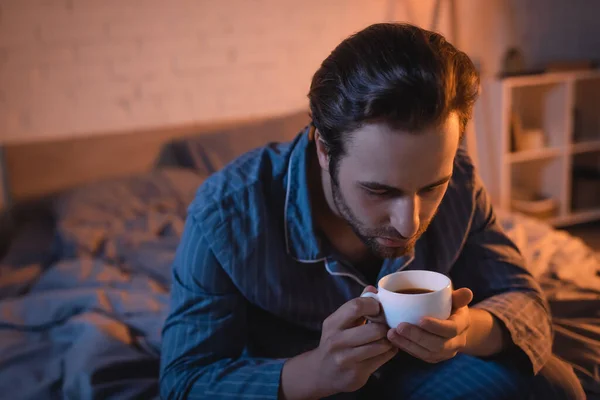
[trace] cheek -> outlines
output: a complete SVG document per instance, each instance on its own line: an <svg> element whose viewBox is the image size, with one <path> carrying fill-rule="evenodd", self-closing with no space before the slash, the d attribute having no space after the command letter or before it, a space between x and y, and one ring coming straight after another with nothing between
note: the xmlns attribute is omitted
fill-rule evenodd
<svg viewBox="0 0 600 400"><path fill-rule="evenodd" d="M357 188L352 190L347 190L348 194L345 197L346 203L356 218L363 222L366 225L379 225L380 223L388 218L386 202L369 195L361 189ZM345 194L346 192L341 193Z"/></svg>
<svg viewBox="0 0 600 400"><path fill-rule="evenodd" d="M360 214L356 213L357 216L361 218L364 224L373 227L380 227L383 225L389 225L390 215L390 209L391 205L389 201L384 200L364 194L360 198Z"/></svg>
<svg viewBox="0 0 600 400"><path fill-rule="evenodd" d="M423 220L428 220L432 218L439 206L445 194L446 190L445 190L426 196L421 197L420 212L420 218Z"/></svg>

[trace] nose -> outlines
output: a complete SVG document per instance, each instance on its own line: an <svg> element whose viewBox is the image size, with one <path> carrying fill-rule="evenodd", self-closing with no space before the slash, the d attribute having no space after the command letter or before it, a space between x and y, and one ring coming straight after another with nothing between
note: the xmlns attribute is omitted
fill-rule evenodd
<svg viewBox="0 0 600 400"><path fill-rule="evenodd" d="M393 203L390 218L391 225L394 227L401 236L407 239L413 237L418 231L420 223L419 215L420 207L419 197L415 195L411 196L404 196L398 199Z"/></svg>

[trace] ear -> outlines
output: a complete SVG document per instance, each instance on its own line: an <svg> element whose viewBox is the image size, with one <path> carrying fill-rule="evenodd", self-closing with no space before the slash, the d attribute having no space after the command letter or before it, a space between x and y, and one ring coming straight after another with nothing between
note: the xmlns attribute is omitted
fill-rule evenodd
<svg viewBox="0 0 600 400"><path fill-rule="evenodd" d="M329 155L327 147L319 131L315 129L315 138L316 150L318 159L321 169L325 170L325 171L329 172Z"/></svg>

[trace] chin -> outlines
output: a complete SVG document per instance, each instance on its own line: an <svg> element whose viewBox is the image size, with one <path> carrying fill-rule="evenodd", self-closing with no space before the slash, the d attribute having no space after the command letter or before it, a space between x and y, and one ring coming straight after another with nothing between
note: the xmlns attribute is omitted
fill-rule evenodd
<svg viewBox="0 0 600 400"><path fill-rule="evenodd" d="M411 244L400 248L396 247L385 247L378 245L372 246L372 250L375 254L381 258L387 259L398 258L403 256L411 252L414 247L415 246Z"/></svg>

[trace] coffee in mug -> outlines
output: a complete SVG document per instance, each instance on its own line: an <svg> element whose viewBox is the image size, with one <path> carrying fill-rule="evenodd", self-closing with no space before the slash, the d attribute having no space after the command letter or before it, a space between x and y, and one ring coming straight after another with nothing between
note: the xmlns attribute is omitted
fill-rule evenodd
<svg viewBox="0 0 600 400"><path fill-rule="evenodd" d="M408 288L404 289L395 290L394 293L405 294L420 294L433 292L433 290L421 288Z"/></svg>

